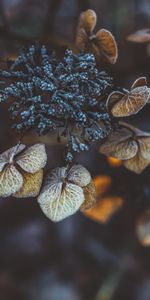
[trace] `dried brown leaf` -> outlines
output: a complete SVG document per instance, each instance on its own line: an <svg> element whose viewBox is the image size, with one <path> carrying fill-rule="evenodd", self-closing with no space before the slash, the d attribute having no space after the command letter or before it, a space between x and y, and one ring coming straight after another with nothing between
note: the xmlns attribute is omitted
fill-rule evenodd
<svg viewBox="0 0 150 300"><path fill-rule="evenodd" d="M139 43L146 43L150 42L150 28L144 28L146 29L142 29L135 32L131 34L127 37L127 40L132 42Z"/></svg>

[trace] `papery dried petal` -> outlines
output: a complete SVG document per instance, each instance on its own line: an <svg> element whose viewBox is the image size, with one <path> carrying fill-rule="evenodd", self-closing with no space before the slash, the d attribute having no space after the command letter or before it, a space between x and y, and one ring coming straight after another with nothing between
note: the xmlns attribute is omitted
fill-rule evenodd
<svg viewBox="0 0 150 300"><path fill-rule="evenodd" d="M134 173L140 174L150 163L150 161L149 161L145 159L141 156L140 152L138 152L135 157L132 158L128 160L124 161L123 160L123 165L128 169L131 171L136 172Z"/></svg>
<svg viewBox="0 0 150 300"><path fill-rule="evenodd" d="M73 165L69 171L67 176L68 180L75 184L81 186L79 187L84 187L88 185L89 184L91 180L91 176L88 170L81 165Z"/></svg>
<svg viewBox="0 0 150 300"><path fill-rule="evenodd" d="M41 188L43 177L43 169L42 169L37 172L33 174L25 172L26 171L21 171L21 173L23 177L23 185L19 191L13 195L14 197L19 198L34 197L38 196Z"/></svg>
<svg viewBox="0 0 150 300"><path fill-rule="evenodd" d="M134 140L133 140L131 131L130 131L126 128L123 127L115 131L112 131L106 140L100 147L100 152L108 156L111 156L122 160L126 160L131 158L135 156L138 150L138 146L136 141Z"/></svg>
<svg viewBox="0 0 150 300"><path fill-rule="evenodd" d="M84 196L82 188L74 184L68 183L65 184L65 187L63 187L62 183L58 184L50 183L48 188L47 186L46 191L44 187L43 188L38 198L38 203L39 203L42 210L47 217L51 220L55 222L61 221L67 217L71 216L73 214L79 209L82 204L84 200Z"/></svg>
<svg viewBox="0 0 150 300"><path fill-rule="evenodd" d="M135 32L136 33L130 34L127 38L127 40L132 42L139 43L146 43L150 42L150 28L145 28L147 29L142 29Z"/></svg>
<svg viewBox="0 0 150 300"><path fill-rule="evenodd" d="M91 181L87 186L83 188L85 200L84 201L80 208L80 209L83 213L84 211L91 208L96 202L96 190L93 180L91 180Z"/></svg>
<svg viewBox="0 0 150 300"><path fill-rule="evenodd" d="M15 166L11 165L7 165L0 174L0 196L3 197L8 197L19 190L22 187L23 183L23 177L18 171Z"/></svg>
<svg viewBox="0 0 150 300"><path fill-rule="evenodd" d="M47 157L44 144L36 144L28 148L20 155L18 157L16 160L16 163L25 171L33 174L34 173L45 167L47 161Z"/></svg>
<svg viewBox="0 0 150 300"><path fill-rule="evenodd" d="M111 111L113 116L116 117L126 117L137 113L145 106L148 101L149 97L149 91L147 87L145 86L141 87L138 87L131 90L127 95L123 96L121 100L119 101L113 106Z"/></svg>
<svg viewBox="0 0 150 300"><path fill-rule="evenodd" d="M96 35L97 43L99 50L101 56L107 61L112 64L115 64L118 57L118 50L116 42L114 37L111 32L105 29L102 29L98 31Z"/></svg>
<svg viewBox="0 0 150 300"><path fill-rule="evenodd" d="M79 24L78 26L79 28L83 28L88 34L91 34L93 31L96 25L97 20L97 16L95 12L96 11L94 11L90 9L87 10L80 14L79 20Z"/></svg>
<svg viewBox="0 0 150 300"><path fill-rule="evenodd" d="M139 145L140 149L139 150L140 154L145 160L149 160L150 163L150 135L147 137L139 137L138 140Z"/></svg>
<svg viewBox="0 0 150 300"><path fill-rule="evenodd" d="M90 51L91 45L90 47L88 36L86 32L83 28L79 28L77 34L75 44L78 50L82 52L90 52Z"/></svg>
<svg viewBox="0 0 150 300"><path fill-rule="evenodd" d="M131 85L131 89L133 89L137 87L143 86L147 86L147 81L146 77L141 77L137 79L136 79L132 86Z"/></svg>
<svg viewBox="0 0 150 300"><path fill-rule="evenodd" d="M112 107L121 100L122 100L123 97L127 95L126 94L118 91L115 91L111 93L108 97L107 102L106 100L106 105L108 110L111 110Z"/></svg>
<svg viewBox="0 0 150 300"><path fill-rule="evenodd" d="M25 149L26 146L22 144L19 144L15 145L16 146L10 148L4 152L0 155L0 172L2 171L6 164L10 162L11 163L13 162L14 156L18 154Z"/></svg>

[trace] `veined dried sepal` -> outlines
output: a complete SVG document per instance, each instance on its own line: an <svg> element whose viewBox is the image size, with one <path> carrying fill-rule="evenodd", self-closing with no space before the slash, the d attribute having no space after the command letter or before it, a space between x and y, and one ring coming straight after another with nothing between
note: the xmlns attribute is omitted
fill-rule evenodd
<svg viewBox="0 0 150 300"><path fill-rule="evenodd" d="M45 150L45 146L41 144L37 144L33 146L25 148L27 147L23 144L19 144L9 149L0 155L0 196L4 197L8 197L14 195L17 197L32 197L37 195L40 189L43 177L43 172L42 170L46 164L47 158Z"/></svg>
<svg viewBox="0 0 150 300"><path fill-rule="evenodd" d="M90 52L94 54L98 61L103 62L112 63L110 64L115 64L118 57L118 50L116 42L114 37L111 32L105 29L100 29L96 34L92 33L95 28L97 22L97 18L96 14L93 10L89 9L81 14L79 19L78 28L77 26L76 44L77 49L82 52Z"/></svg>
<svg viewBox="0 0 150 300"><path fill-rule="evenodd" d="M123 161L123 165L130 170L138 174L140 174L150 163L150 134L146 132L142 132L142 131L128 124L121 122L120 121L120 126L116 130L112 131L106 140L100 147L100 152L108 156L111 156L122 160Z"/></svg>
<svg viewBox="0 0 150 300"><path fill-rule="evenodd" d="M96 202L96 190L95 185L93 180L91 180L89 184L83 188L84 193L84 197L85 199L83 203L80 208L81 211L83 212L89 209L94 206L94 205Z"/></svg>
<svg viewBox="0 0 150 300"><path fill-rule="evenodd" d="M43 177L43 169L40 169L40 170L33 174L32 173L28 173L22 170L21 173L23 177L23 184L20 190L16 193L13 196L17 198L35 197L37 197L38 196L42 185Z"/></svg>
<svg viewBox="0 0 150 300"><path fill-rule="evenodd" d="M80 165L74 165L69 169L66 167L56 168L50 172L46 179L40 194L38 198L38 202L42 210L49 219L55 222L61 221L65 218L70 216L76 212L81 206L85 200L84 191L84 187L90 183L91 179L90 173L86 169Z"/></svg>
<svg viewBox="0 0 150 300"><path fill-rule="evenodd" d="M130 91L121 92L117 91L112 92L109 96L106 103L108 109L112 114L115 117L125 117L136 114L148 103L150 96L150 89L147 85L147 81L145 77L141 77L136 80L133 84L130 90Z"/></svg>

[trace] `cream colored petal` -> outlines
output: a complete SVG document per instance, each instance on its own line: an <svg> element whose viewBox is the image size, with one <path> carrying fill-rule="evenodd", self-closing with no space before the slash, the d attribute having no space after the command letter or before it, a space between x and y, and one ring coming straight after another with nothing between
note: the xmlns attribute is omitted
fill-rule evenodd
<svg viewBox="0 0 150 300"><path fill-rule="evenodd" d="M79 209L82 204L84 200L84 196L82 188L76 185L70 183L66 183L65 187L62 186L62 184L50 184L49 189L48 188L44 189L44 186L38 198L38 203L39 203L42 210L47 217L51 220L55 222L61 221L67 217L71 216L73 214Z"/></svg>
<svg viewBox="0 0 150 300"><path fill-rule="evenodd" d="M149 91L147 87L145 86L141 87L137 87L133 89L118 102L113 106L111 111L114 117L126 117L137 113L145 106L148 101L149 97Z"/></svg>
<svg viewBox="0 0 150 300"><path fill-rule="evenodd" d="M7 197L18 191L22 186L23 184L23 179L22 175L18 171L15 166L11 165L7 165L1 173L0 171L0 196L3 197Z"/></svg>
<svg viewBox="0 0 150 300"><path fill-rule="evenodd" d="M139 152L136 156L130 159L123 162L124 166L131 171L136 172L134 173L140 174L150 163L150 161L147 160L143 158L140 154Z"/></svg>
<svg viewBox="0 0 150 300"><path fill-rule="evenodd" d="M43 144L36 144L27 148L21 155L20 154L16 160L16 163L25 171L33 174L34 173L45 167L47 160L47 155L45 149L45 145Z"/></svg>
<svg viewBox="0 0 150 300"><path fill-rule="evenodd" d="M68 180L75 184L81 186L79 187L83 187L89 184L91 180L91 176L88 170L81 165L73 165L69 171L67 176Z"/></svg>
<svg viewBox="0 0 150 300"><path fill-rule="evenodd" d="M115 64L117 60L118 56L118 51L117 44L114 37L111 32L105 29L102 29L98 31L96 35L98 47L99 49L100 55L102 55L102 59L104 56L104 59L108 62L112 64Z"/></svg>
<svg viewBox="0 0 150 300"><path fill-rule="evenodd" d="M13 195L14 197L19 198L35 197L38 196L41 188L43 177L43 171L42 169L37 172L33 174L25 172L26 171L21 171L23 178L23 185L19 191Z"/></svg>
<svg viewBox="0 0 150 300"><path fill-rule="evenodd" d="M91 180L91 181L87 186L83 188L85 200L81 206L80 209L83 213L86 210L91 208L96 202L96 190L93 180Z"/></svg>
<svg viewBox="0 0 150 300"><path fill-rule="evenodd" d="M123 127L115 131L112 131L105 142L100 146L100 152L105 155L107 156L111 156L119 159L124 160L131 158L135 156L138 150L138 146L136 141L133 139L132 134L127 128L123 128Z"/></svg>
<svg viewBox="0 0 150 300"><path fill-rule="evenodd" d="M26 146L22 144L18 144L14 146L15 147L10 148L4 152L0 155L0 172L2 171L6 164L13 161L15 155L16 155L21 152L21 151L25 149Z"/></svg>

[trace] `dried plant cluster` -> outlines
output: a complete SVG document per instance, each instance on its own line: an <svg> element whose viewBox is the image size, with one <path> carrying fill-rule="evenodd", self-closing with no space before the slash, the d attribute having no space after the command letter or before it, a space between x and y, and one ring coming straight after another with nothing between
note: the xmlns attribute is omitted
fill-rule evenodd
<svg viewBox="0 0 150 300"><path fill-rule="evenodd" d="M40 136L55 131L60 141L61 136L65 137L67 150L64 156L64 166L51 170L43 181L43 170L47 161L47 155L45 149L45 145L39 144L27 147L20 143L0 155L0 196L5 197L12 195L19 198L24 197L37 197L40 206L45 215L53 221L60 221L76 212L77 210L86 211L94 205L96 200L95 187L90 174L83 166L74 164L74 159L76 152L88 150L91 143L97 140L101 142L100 153L122 160L124 166L130 170L140 174L150 163L150 134L142 131L126 123L122 122L120 118L137 114L150 100L150 91L145 77L138 78L133 84L130 90L116 88L111 76L105 70L105 66L116 63L118 55L117 45L114 37L107 29L101 29L94 33L97 17L93 10L87 10L80 15L75 43L77 52L68 49L62 59L58 59L56 54L50 54L45 46L41 46L37 43L27 49L22 49L16 60L4 70L0 70L1 84L1 102L9 103L9 112L13 122L13 127L22 137L30 130L35 130Z"/></svg>

